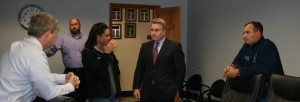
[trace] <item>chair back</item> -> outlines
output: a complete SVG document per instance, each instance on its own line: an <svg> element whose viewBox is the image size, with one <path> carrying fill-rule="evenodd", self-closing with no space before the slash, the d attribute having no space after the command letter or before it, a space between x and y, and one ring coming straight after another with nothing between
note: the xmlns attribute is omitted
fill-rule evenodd
<svg viewBox="0 0 300 102"><path fill-rule="evenodd" d="M179 91L180 91L179 95L181 98L181 99L185 99L189 101L195 101L197 102L201 100L201 96L200 96L202 91L202 87L207 88L209 88L209 86L202 84L202 79L201 75L197 74L193 75L188 79L189 80L184 82L187 83L182 86L184 87L181 87ZM185 91L184 89L185 87ZM181 100L183 101L185 100Z"/></svg>
<svg viewBox="0 0 300 102"><path fill-rule="evenodd" d="M218 98L221 98L225 84L225 81L222 79L218 79L220 80L215 81L212 85L210 89L210 93L213 97L214 96Z"/></svg>
<svg viewBox="0 0 300 102"><path fill-rule="evenodd" d="M196 74L192 76L188 79L186 86L187 85L186 87L189 89L196 91L200 91L201 93L202 85L202 77L198 74Z"/></svg>
<svg viewBox="0 0 300 102"><path fill-rule="evenodd" d="M222 102L258 102L262 93L262 87L264 84L264 78L261 73L260 75L254 75L253 77L243 78L239 77L235 78L227 78L221 99Z"/></svg>
<svg viewBox="0 0 300 102"><path fill-rule="evenodd" d="M288 102L295 101L299 102L300 100L300 77L296 77L284 75L280 75L274 74L271 76L270 83L268 90L268 93L266 101L269 102Z"/></svg>

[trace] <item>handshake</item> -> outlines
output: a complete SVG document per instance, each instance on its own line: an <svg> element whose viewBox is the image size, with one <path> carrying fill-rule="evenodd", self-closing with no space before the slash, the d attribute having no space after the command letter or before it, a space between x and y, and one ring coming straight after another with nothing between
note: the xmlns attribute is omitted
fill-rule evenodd
<svg viewBox="0 0 300 102"><path fill-rule="evenodd" d="M71 83L74 87L74 88L78 89L80 82L80 80L78 76L74 75L74 73L72 72L70 72L66 74L66 79L68 83Z"/></svg>

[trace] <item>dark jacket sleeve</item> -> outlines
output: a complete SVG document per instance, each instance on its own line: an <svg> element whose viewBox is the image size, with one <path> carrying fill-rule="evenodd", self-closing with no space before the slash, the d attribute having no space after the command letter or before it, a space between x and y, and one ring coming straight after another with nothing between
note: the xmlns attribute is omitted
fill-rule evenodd
<svg viewBox="0 0 300 102"><path fill-rule="evenodd" d="M144 43L140 49L140 50L137 63L136 68L134 75L133 89L140 89L140 88L142 81L144 73L145 67L143 52L143 46L146 44Z"/></svg>
<svg viewBox="0 0 300 102"><path fill-rule="evenodd" d="M184 53L183 53L181 44L178 44L176 47L173 58L175 67L176 78L175 79L178 84L178 88L179 87L182 85L185 78L186 70L186 66L184 58Z"/></svg>
<svg viewBox="0 0 300 102"><path fill-rule="evenodd" d="M113 60L115 66L116 64L117 70L117 74L120 75L121 73L119 68L119 64L118 66L119 62L116 57L114 53L115 52L111 52L111 54L113 58L112 60Z"/></svg>
<svg viewBox="0 0 300 102"><path fill-rule="evenodd" d="M240 68L243 62L241 61L243 60L246 48L246 44L244 44L237 55L232 63L235 67Z"/></svg>
<svg viewBox="0 0 300 102"><path fill-rule="evenodd" d="M109 64L111 60L112 62L110 55L105 53L103 54L97 53L97 51L93 49L84 49L82 52L82 62L85 67L89 69L87 70L92 70L90 71L101 75L105 75L108 70Z"/></svg>

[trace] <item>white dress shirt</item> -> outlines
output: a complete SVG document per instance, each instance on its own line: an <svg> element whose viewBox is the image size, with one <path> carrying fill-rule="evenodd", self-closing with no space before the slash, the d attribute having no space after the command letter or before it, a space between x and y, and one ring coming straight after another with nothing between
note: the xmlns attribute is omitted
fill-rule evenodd
<svg viewBox="0 0 300 102"><path fill-rule="evenodd" d="M43 51L43 48L40 42L34 37L28 37L23 40L12 43L10 48L1 56L0 63L0 102L32 102L37 96L41 97L46 100L49 100L57 96L67 94L75 90L71 83L66 83L65 74L51 74L49 67L48 61L47 57Z"/></svg>

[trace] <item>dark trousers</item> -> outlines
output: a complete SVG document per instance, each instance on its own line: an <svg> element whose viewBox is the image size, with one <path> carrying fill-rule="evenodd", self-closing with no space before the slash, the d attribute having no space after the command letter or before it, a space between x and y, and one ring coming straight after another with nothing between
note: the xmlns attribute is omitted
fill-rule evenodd
<svg viewBox="0 0 300 102"><path fill-rule="evenodd" d="M78 89L75 89L75 92L70 93L65 96L68 96L73 98L78 102L86 102L87 96L86 82L85 73L85 69L83 68L67 68L69 67L65 68L64 74L67 74L68 72L72 72L77 76L78 76L80 80L80 84Z"/></svg>
<svg viewBox="0 0 300 102"><path fill-rule="evenodd" d="M152 85L151 92L150 93L150 97L146 98L141 97L141 102L174 102L174 98L175 96L170 98L164 97L165 98L161 99L162 96L158 96L160 95L160 91L156 85ZM143 94L142 92L141 94Z"/></svg>

